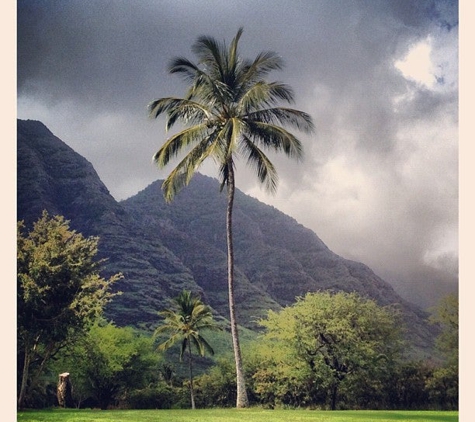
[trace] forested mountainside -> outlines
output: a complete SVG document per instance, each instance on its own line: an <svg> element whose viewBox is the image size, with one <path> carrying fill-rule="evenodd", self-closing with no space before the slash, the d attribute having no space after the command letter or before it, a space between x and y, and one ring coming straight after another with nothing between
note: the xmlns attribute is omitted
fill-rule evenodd
<svg viewBox="0 0 475 422"><path fill-rule="evenodd" d="M198 293L223 318L227 317L226 247L225 226L225 195L220 193L218 180L197 174L189 186L179 194L171 204L165 204L160 188L162 181L157 181L126 201L116 202L89 162L56 137L41 122L18 120L18 219L31 226L45 208L51 214L60 214L70 221L71 227L87 235L100 236L100 256L106 258L105 274L123 272L124 278L115 287L124 293L116 298L106 308L107 316L119 325L132 325L152 328L157 322L157 312L169 303L184 287ZM238 191L235 200L234 223L236 269L236 300L240 324L255 329L255 321L269 309L276 310L293 302L297 296L316 290L353 291L374 299L381 305L395 305L403 313L411 343L417 350L428 352L433 347L434 328L426 323L427 314L416 306L403 300L389 285L364 264L344 259L331 251L314 233L280 211Z"/></svg>
<svg viewBox="0 0 475 422"><path fill-rule="evenodd" d="M91 164L56 137L41 123L35 121L18 121L17 148L17 208L18 220L23 220L29 226L40 217L42 210L46 209L50 214L60 214L69 220L72 228L88 236L100 236L99 255L107 260L104 273L109 274L121 272L125 275L124 279L117 283L116 288L124 293L108 306L107 315L119 325L153 323L157 318L156 312L166 304L168 298L177 296L184 287L197 290L191 273L172 252L163 246L158 237L148 242L143 241L145 235L126 211L122 205L118 204L101 181Z"/></svg>

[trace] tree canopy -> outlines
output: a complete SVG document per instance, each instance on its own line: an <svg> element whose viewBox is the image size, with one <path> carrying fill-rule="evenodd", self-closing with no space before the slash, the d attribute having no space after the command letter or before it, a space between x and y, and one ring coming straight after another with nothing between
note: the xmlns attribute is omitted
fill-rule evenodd
<svg viewBox="0 0 475 422"><path fill-rule="evenodd" d="M110 289L111 285L120 278L120 273L106 280L99 275L101 261L96 260L98 237L86 237L69 228L69 222L61 216L50 217L45 210L41 217L34 225L32 230L26 233L22 222L18 222L17 237L17 294L18 362L19 378L18 403L19 407L24 406L28 387L32 385L43 370L47 361L84 329L100 316L104 306L114 295Z"/></svg>
<svg viewBox="0 0 475 422"><path fill-rule="evenodd" d="M266 329L265 339L273 341L277 349L296 360L301 372L302 364L320 380L321 385L327 385L332 410L336 408L338 391L342 382L361 373L368 375L373 371L384 369L393 358L400 354L400 326L395 312L391 309L380 307L372 300L364 298L355 293L333 293L327 292L308 293L293 305L285 308L279 312L270 311L266 319L260 321Z"/></svg>
<svg viewBox="0 0 475 422"><path fill-rule="evenodd" d="M265 80L272 71L283 69L283 60L277 53L269 51L260 52L254 60L243 58L237 48L244 29L240 28L229 46L209 36L200 36L191 48L199 60L195 63L184 57L175 57L168 66L171 74L178 73L190 85L184 98L168 97L155 100L149 105L150 115L156 118L162 114L167 114L166 130L170 129L178 122L183 124L186 128L169 137L153 158L159 167L163 167L184 150L191 148L166 179L163 188L166 200L171 200L176 193L191 180L194 173L207 157L214 159L219 167L222 186L229 183L234 171L236 155L242 155L255 170L260 180L272 192L277 187L277 171L263 150L281 151L291 157L302 158L302 146L300 140L283 126L287 126L306 132L313 131L312 118L306 113L291 108L278 106L279 102L293 103L294 97L291 87L281 82Z"/></svg>
<svg viewBox="0 0 475 422"><path fill-rule="evenodd" d="M132 327L118 327L109 322L97 321L76 343L69 348L54 365L57 371L70 370L74 390L73 395L78 405L85 400L102 409L107 409L109 405L117 403L121 397L125 396L132 391L145 387L158 377L157 371L160 357L154 353L153 342L150 336L139 335Z"/></svg>
<svg viewBox="0 0 475 422"><path fill-rule="evenodd" d="M438 305L433 308L433 313L430 319L432 323L440 325L443 330L436 340L436 345L441 352L445 355L449 363L458 364L459 338L459 324L458 297L454 294L450 294L441 299Z"/></svg>
<svg viewBox="0 0 475 422"><path fill-rule="evenodd" d="M431 322L440 326L442 331L436 339L436 346L445 358L444 365L435 369L432 378L427 380L427 385L430 389L432 397L438 401L442 407L449 402L453 408L457 408L459 395L458 390L459 386L458 382L459 366L459 311L458 296L454 294L449 294L440 300L439 305L433 308L433 313L430 318Z"/></svg>

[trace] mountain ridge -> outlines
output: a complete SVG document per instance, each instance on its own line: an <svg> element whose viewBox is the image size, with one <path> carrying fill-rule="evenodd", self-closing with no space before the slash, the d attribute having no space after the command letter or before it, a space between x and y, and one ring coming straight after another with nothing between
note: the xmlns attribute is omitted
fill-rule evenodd
<svg viewBox="0 0 475 422"><path fill-rule="evenodd" d="M106 309L107 315L119 325L134 325L151 330L157 322L157 311L164 307L185 288L200 294L221 318L227 319L227 305L225 215L226 197L219 194L219 181L197 173L188 187L181 192L170 205L165 203L160 187L161 181L157 180L130 198L118 202L110 194L91 164L48 130L41 122L18 120L17 148L18 218L30 225L39 217L43 209L62 215L71 222L71 227L86 235L100 236L100 255L107 259L104 274L122 272L125 278L116 285L123 292ZM391 286L364 264L345 259L332 252L315 233L280 211L236 190L233 222L236 272L236 300L239 320L242 325L255 330L257 321L270 309L277 310L294 302L297 297L317 290L355 291L376 301L381 305L397 306L404 316L408 330L407 337L418 351L429 353L433 346L434 328L426 323L427 314L415 305L403 300Z"/></svg>

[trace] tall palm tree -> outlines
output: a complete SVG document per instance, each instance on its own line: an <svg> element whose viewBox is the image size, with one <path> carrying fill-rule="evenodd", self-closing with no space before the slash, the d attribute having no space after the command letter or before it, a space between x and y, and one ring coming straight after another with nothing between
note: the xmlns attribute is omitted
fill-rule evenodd
<svg viewBox="0 0 475 422"><path fill-rule="evenodd" d="M232 217L235 189L235 163L237 156L244 156L248 164L254 168L260 181L271 192L275 192L277 185L277 171L263 150L283 151L286 155L299 159L302 155L302 146L300 141L283 126L289 126L308 133L313 130L312 118L307 114L291 108L277 106L280 101L293 103L293 91L289 86L279 82L268 82L265 78L271 71L281 69L283 65L281 58L274 52L261 52L254 60L244 59L239 54L237 45L244 29L240 28L228 48L225 42L220 43L210 36L200 36L191 48L198 58L197 64L183 57L173 59L169 67L170 73L179 73L190 85L184 98L167 97L155 100L149 105L150 115L155 118L163 114L167 115L166 130L171 129L177 121L183 125L183 129L168 138L152 159L161 169L185 149L185 156L171 172L162 185L165 199L170 202L179 190L189 183L193 175L206 158L213 158L219 167L221 189L227 187L227 206L226 219L229 307L231 328L236 367L237 397L237 407L247 407L248 403L235 312L234 283L234 263Z"/></svg>
<svg viewBox="0 0 475 422"><path fill-rule="evenodd" d="M214 323L212 314L210 308L204 304L199 298L193 297L190 291L185 290L175 299L176 309L166 309L157 313L165 318L163 322L155 331L154 335L157 336L163 333L170 333L170 337L158 346L158 350L165 350L174 345L177 341L181 341L180 358L182 362L183 356L187 351L188 353L191 403L192 409L195 409L193 382L192 352L192 343L200 355L204 356L206 350L213 356L214 350L200 333L201 330L208 329L218 330L218 326Z"/></svg>

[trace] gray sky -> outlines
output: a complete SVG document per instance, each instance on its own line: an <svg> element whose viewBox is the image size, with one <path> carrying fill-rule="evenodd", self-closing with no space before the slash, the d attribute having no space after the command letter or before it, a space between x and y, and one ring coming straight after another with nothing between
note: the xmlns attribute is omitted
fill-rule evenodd
<svg viewBox="0 0 475 422"><path fill-rule="evenodd" d="M245 28L240 44L242 54L251 58L264 49L278 52L286 63L285 69L270 76L293 87L297 102L292 106L312 115L317 129L312 136L302 136L306 158L301 164L273 155L280 177L277 195L271 196L258 186L257 178L243 165L238 168L237 188L287 213L312 230L337 254L365 263L386 280L398 283L456 282L458 265L458 11L456 1L442 0L154 0L90 0L54 1L18 0L17 16L18 118L40 120L57 136L90 161L114 197L119 200L132 196L155 180L166 176L171 168L159 171L150 159L165 139L164 120L149 120L146 107L154 98L184 95L186 85L176 76L165 71L170 59L178 55L194 59L190 47L199 35L210 35L229 42L241 25ZM217 175L211 162L202 168L204 174Z"/></svg>

